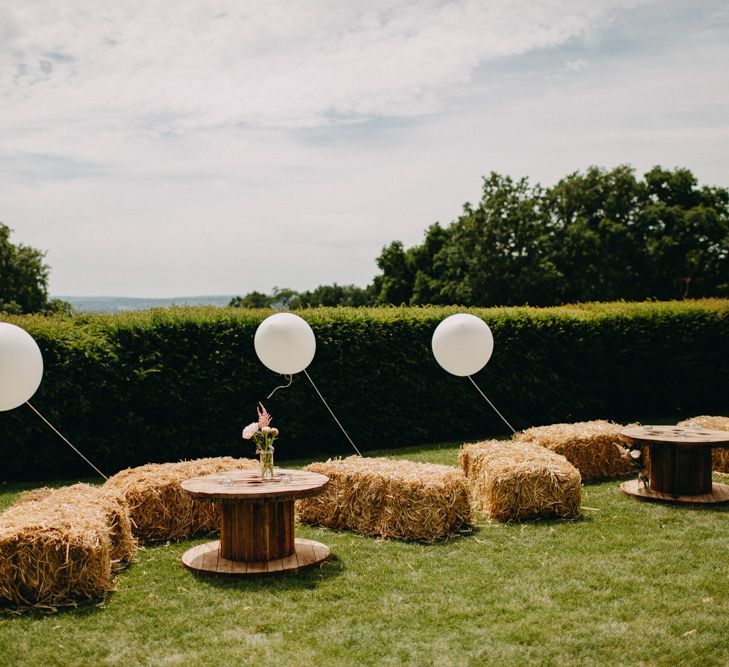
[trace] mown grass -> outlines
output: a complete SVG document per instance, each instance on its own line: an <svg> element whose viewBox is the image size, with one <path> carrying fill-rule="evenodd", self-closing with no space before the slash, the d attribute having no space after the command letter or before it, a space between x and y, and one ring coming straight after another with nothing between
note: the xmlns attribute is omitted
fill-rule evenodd
<svg viewBox="0 0 729 667"><path fill-rule="evenodd" d="M205 539L146 547L136 563L119 577L117 590L101 603L84 605L51 615L0 616L0 661L4 665L249 665L729 665L728 509L648 504L620 495L616 480L584 487L584 520L502 525L479 519L471 534L432 546L370 539L351 534L299 526L297 533L329 544L334 558L319 570L283 578L234 581L195 577L180 565L182 552ZM388 455L455 464L458 447L404 448ZM8 484L0 494L0 507L9 504L20 487Z"/></svg>

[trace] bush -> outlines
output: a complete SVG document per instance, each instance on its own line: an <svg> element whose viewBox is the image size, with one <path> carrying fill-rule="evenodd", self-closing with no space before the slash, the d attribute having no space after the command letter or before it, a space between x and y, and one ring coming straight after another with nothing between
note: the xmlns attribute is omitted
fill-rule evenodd
<svg viewBox="0 0 729 667"><path fill-rule="evenodd" d="M281 433L276 459L351 453L350 447L303 375L296 375L292 387L265 398L283 379L259 364L252 345L255 328L271 311L209 308L174 308L116 315L79 315L71 317L2 316L29 331L37 340L45 359L45 378L32 403L100 468L109 474L127 466L209 456L253 456L252 444L240 440L241 427L253 419L256 402L263 399ZM490 323L497 344L491 362L474 378L516 429L552 422L605 418L624 420L650 415L684 416L726 411L726 379L729 375L729 300L706 300L691 302L590 304L541 309L525 308L467 309ZM466 379L450 376L435 363L429 346L433 330L443 317L465 309L454 307L316 309L299 311L317 333L317 353L309 372L360 449L389 448L407 444L481 438L506 431L504 426ZM28 408L0 413L0 478L5 479L50 479L92 474L90 468L55 436Z"/></svg>

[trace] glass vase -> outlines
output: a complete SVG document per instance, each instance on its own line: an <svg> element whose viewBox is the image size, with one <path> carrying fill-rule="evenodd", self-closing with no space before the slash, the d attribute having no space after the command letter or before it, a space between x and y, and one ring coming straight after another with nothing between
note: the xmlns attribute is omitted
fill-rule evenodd
<svg viewBox="0 0 729 667"><path fill-rule="evenodd" d="M274 475L274 446L264 450L259 450L260 471L261 480L265 481L273 479Z"/></svg>

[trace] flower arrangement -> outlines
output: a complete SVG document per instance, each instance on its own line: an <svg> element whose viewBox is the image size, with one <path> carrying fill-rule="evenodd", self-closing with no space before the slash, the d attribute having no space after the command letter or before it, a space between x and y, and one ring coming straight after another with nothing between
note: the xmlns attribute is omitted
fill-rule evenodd
<svg viewBox="0 0 729 667"><path fill-rule="evenodd" d="M272 418L263 405L260 402L257 407L258 420L249 424L243 429L242 438L246 440L254 440L256 447L256 452L259 456L261 477L262 480L268 480L273 479L274 461L274 443L279 434L278 429L270 425Z"/></svg>

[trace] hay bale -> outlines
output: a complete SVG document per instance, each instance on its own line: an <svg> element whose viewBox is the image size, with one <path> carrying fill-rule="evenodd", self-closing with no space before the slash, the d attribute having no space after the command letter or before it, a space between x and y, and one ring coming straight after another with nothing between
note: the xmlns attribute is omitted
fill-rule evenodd
<svg viewBox="0 0 729 667"><path fill-rule="evenodd" d="M459 454L459 460L469 481L471 492L477 506L491 519L499 521L515 521L547 517L574 518L580 516L581 478L579 471L564 457L533 443L492 440L463 446Z"/></svg>
<svg viewBox="0 0 729 667"><path fill-rule="evenodd" d="M54 488L42 487L21 493L14 503L13 507L39 502L52 504L65 505L72 509L74 505L84 506L89 503L97 503L103 511L111 542L111 553L112 567L116 569L134 559L138 551L137 540L133 537L128 504L123 494L116 490L80 483L66 487Z"/></svg>
<svg viewBox="0 0 729 667"><path fill-rule="evenodd" d="M697 428L703 428L715 430L729 431L729 417L702 415L678 422L677 426L685 426ZM729 473L729 448L713 448L712 453L712 466L714 471L725 473Z"/></svg>
<svg viewBox="0 0 729 667"><path fill-rule="evenodd" d="M471 521L470 503L465 478L461 471L448 466L394 460L386 458L366 458L352 456L342 460L330 460L309 465L304 469L329 476L330 481L322 494L297 501L297 512L300 522L340 529L348 529L364 535L420 541L431 543L454 533Z"/></svg>
<svg viewBox="0 0 729 667"><path fill-rule="evenodd" d="M569 462L577 468L585 481L619 476L634 473L634 467L626 455L625 444L618 433L624 426L603 420L569 423L561 423L527 429L515 435L514 440L534 443L565 457Z"/></svg>
<svg viewBox="0 0 729 667"><path fill-rule="evenodd" d="M729 417L719 416L715 416L701 415L703 416L698 416L678 422L677 426L684 426L716 430L729 431Z"/></svg>
<svg viewBox="0 0 729 667"><path fill-rule="evenodd" d="M134 555L136 546L131 537L126 506L120 496L83 484L78 484L67 488L41 490L27 494L0 516L0 603L20 606L53 607L99 596L113 588L113 573L116 565Z"/></svg>
<svg viewBox="0 0 729 667"><path fill-rule="evenodd" d="M119 491L128 502L133 534L142 541L155 541L190 537L197 534L220 530L220 505L213 503L204 503L195 501L181 489L181 482L187 479L228 470L258 469L258 462L251 459L237 459L230 457L218 457L162 464L149 464L121 471L107 481L103 487Z"/></svg>

